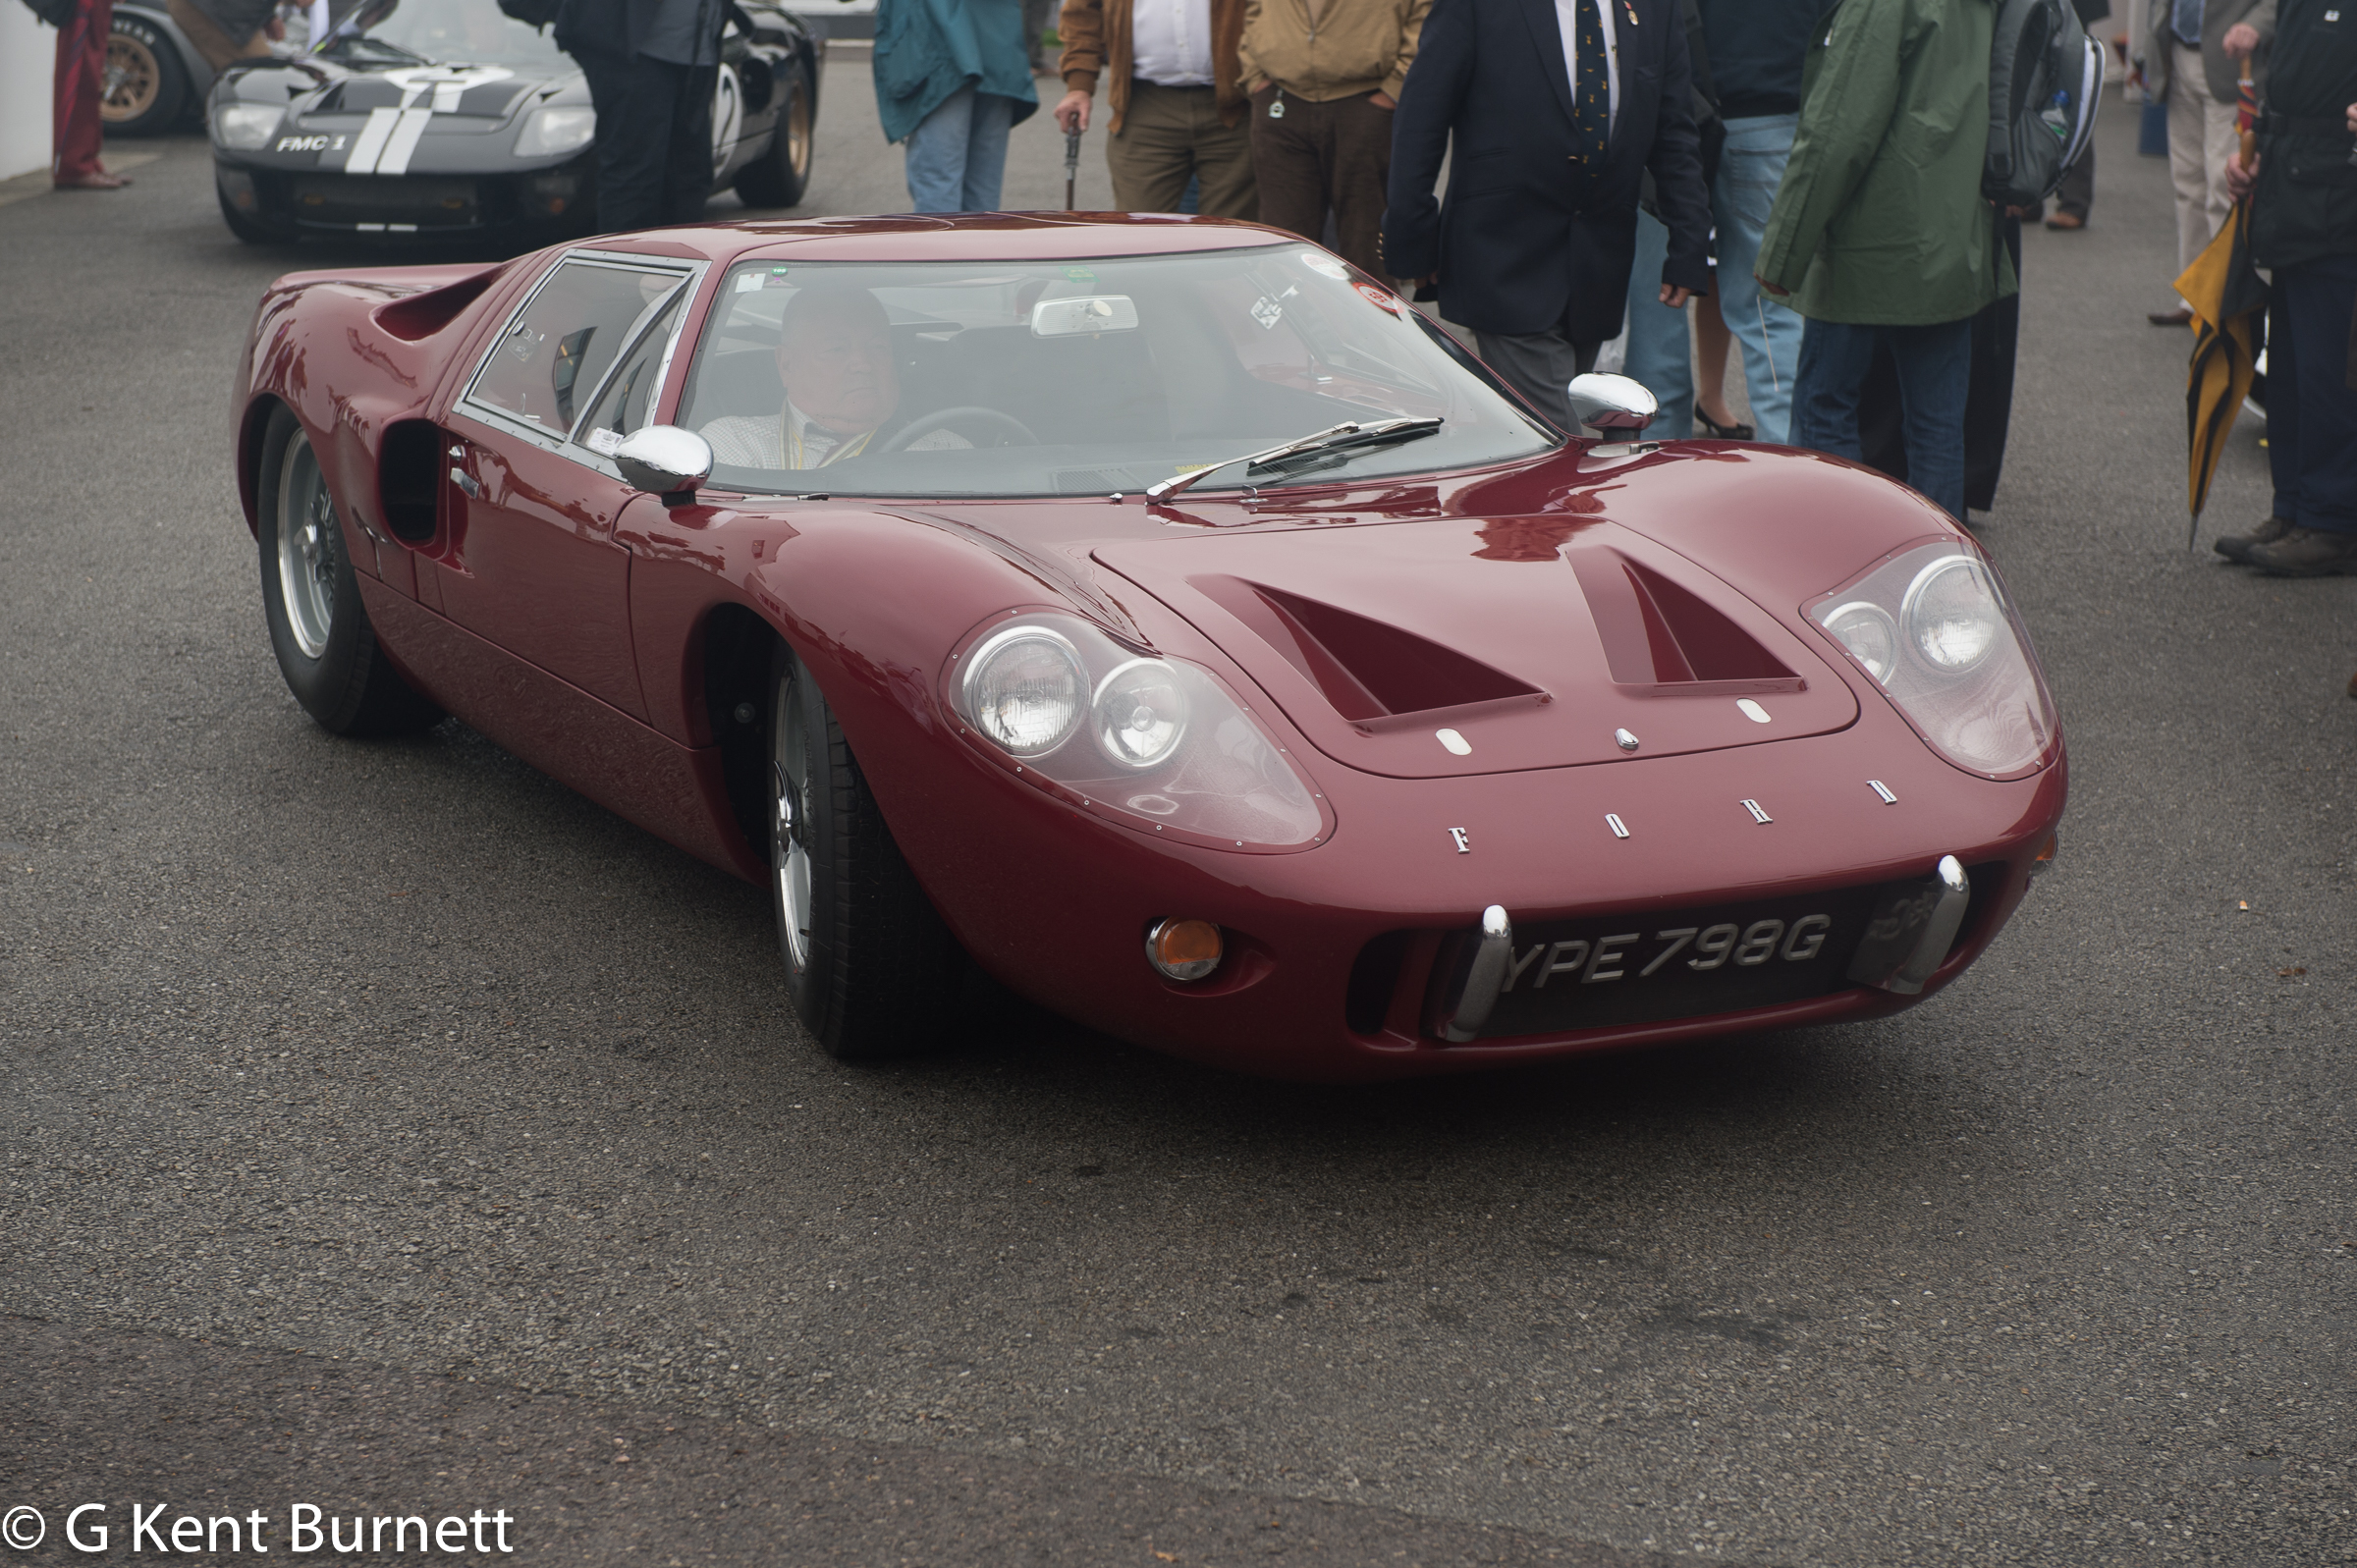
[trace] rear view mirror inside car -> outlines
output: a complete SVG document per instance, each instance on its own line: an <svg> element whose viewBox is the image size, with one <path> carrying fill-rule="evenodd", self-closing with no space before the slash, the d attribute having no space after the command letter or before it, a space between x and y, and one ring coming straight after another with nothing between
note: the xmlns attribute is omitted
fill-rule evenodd
<svg viewBox="0 0 2357 1568"><path fill-rule="evenodd" d="M1140 322L1133 299L1127 296L1094 296L1044 299L1033 305L1029 326L1033 336L1043 338L1135 330Z"/></svg>

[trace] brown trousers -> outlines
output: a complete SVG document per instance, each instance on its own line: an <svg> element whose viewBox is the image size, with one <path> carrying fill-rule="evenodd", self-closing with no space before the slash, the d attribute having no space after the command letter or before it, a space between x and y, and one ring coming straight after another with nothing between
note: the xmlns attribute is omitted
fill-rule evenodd
<svg viewBox="0 0 2357 1568"><path fill-rule="evenodd" d="M1335 223L1338 254L1375 278L1386 276L1377 250L1386 202L1394 112L1375 106L1372 93L1314 103L1271 85L1252 97L1250 119L1252 155L1260 191L1260 221L1322 243L1330 212Z"/></svg>
<svg viewBox="0 0 2357 1568"><path fill-rule="evenodd" d="M1136 212L1176 212L1191 177L1199 179L1198 211L1203 215L1252 220L1258 215L1252 144L1245 127L1222 124L1213 86L1166 86L1132 79L1122 130L1107 138L1107 157L1117 210Z"/></svg>

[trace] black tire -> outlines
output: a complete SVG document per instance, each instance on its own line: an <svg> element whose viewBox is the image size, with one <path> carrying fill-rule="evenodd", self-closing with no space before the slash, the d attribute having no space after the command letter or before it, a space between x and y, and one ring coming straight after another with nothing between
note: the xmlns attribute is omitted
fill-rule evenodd
<svg viewBox="0 0 2357 1568"><path fill-rule="evenodd" d="M780 80L782 95L768 147L735 176L734 188L747 206L763 208L791 208L803 201L812 163L814 95L799 66L785 71Z"/></svg>
<svg viewBox="0 0 2357 1568"><path fill-rule="evenodd" d="M293 244L297 238L296 233L276 229L238 212L216 185L217 200L223 219L235 238L245 244L258 246L279 246Z"/></svg>
<svg viewBox="0 0 2357 1568"><path fill-rule="evenodd" d="M822 692L793 651L781 644L773 657L769 710L771 891L792 1001L805 1025L832 1056L850 1062L886 1060L935 1049L947 1034L963 968L963 955L899 851Z"/></svg>
<svg viewBox="0 0 2357 1568"><path fill-rule="evenodd" d="M271 417L257 478L258 553L266 623L281 672L298 702L324 729L343 736L398 734L430 727L443 717L441 710L411 687L384 657L362 605L337 511L303 427L283 406Z"/></svg>
<svg viewBox="0 0 2357 1568"><path fill-rule="evenodd" d="M102 128L107 136L135 136L160 134L176 127L191 103L190 80L174 40L153 23L135 15L115 13L107 46L105 84L100 109Z"/></svg>

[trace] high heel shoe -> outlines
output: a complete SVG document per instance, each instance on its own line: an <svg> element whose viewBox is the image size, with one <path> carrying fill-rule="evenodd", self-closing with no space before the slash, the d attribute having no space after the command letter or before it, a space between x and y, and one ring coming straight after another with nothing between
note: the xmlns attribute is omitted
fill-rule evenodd
<svg viewBox="0 0 2357 1568"><path fill-rule="evenodd" d="M1745 423L1719 424L1697 406L1694 412L1694 417L1712 439L1739 441L1750 441L1754 439L1755 431L1752 425Z"/></svg>

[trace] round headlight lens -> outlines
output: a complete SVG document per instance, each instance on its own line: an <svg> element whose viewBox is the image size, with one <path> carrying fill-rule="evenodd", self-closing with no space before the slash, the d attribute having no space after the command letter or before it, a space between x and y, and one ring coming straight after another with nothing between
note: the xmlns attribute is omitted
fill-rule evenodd
<svg viewBox="0 0 2357 1568"><path fill-rule="evenodd" d="M1879 681L1887 684L1897 663L1901 642L1894 619L1879 605L1863 600L1842 604L1822 619L1822 625Z"/></svg>
<svg viewBox="0 0 2357 1568"><path fill-rule="evenodd" d="M1007 629L984 642L972 655L962 685L969 718L988 737L1012 755L1025 758L1042 756L1060 746L1075 729L1087 707L1087 680L1075 651L1065 637L1039 627L1027 626Z"/></svg>
<svg viewBox="0 0 2357 1568"><path fill-rule="evenodd" d="M1999 640L2004 626L2001 604L1984 568L1960 554L1933 562L1918 573L1906 592L1901 611L1909 642L1924 661L1936 670L1959 675L1979 665Z"/></svg>
<svg viewBox="0 0 2357 1568"><path fill-rule="evenodd" d="M216 135L224 146L237 150L258 150L268 141L281 123L284 113L282 106L253 103L231 102L221 105L215 112L214 121Z"/></svg>
<svg viewBox="0 0 2357 1568"><path fill-rule="evenodd" d="M1126 769L1143 770L1167 761L1184 736L1189 705L1173 667L1158 660L1138 659L1117 668L1099 684L1094 698L1095 731L1104 755Z"/></svg>

